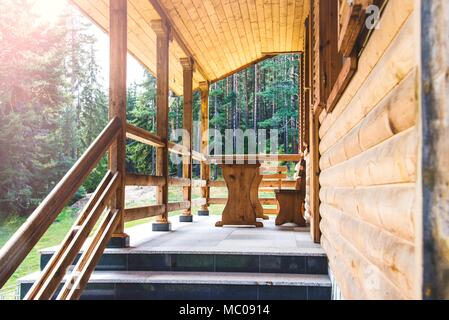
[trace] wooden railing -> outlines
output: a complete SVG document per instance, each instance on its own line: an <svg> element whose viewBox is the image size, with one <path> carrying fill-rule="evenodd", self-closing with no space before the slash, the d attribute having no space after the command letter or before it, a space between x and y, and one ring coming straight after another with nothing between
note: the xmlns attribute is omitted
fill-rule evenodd
<svg viewBox="0 0 449 320"><path fill-rule="evenodd" d="M89 279L112 236L121 221L128 222L158 216L164 213L190 209L194 206L208 206L212 204L225 204L227 199L203 198L180 202L125 209L123 218L119 211L109 206L112 199L121 186L122 177L119 172L114 173L109 171L104 178L80 214L59 248L50 260L37 280L27 294L26 299L35 300L44 300L52 298L66 276L65 283L57 298L62 300L79 299ZM122 128L121 120L114 118L84 154L24 224L0 251L0 287L2 287L13 274L49 228L89 175L117 139ZM168 147L169 151L184 157L192 155L192 158L207 166L222 161L255 159L259 161L299 161L302 156L296 155L265 156L253 155L221 157L209 157L194 151L192 153L183 146L170 142L166 143L159 137L144 130L128 124L126 128L127 138L158 148ZM267 175L261 184L261 188L294 188L297 181L286 180L287 167L275 167L273 172ZM182 178L168 178L168 186L209 189L213 187L226 187L225 181L193 180ZM124 178L126 186L148 186L161 187L166 185L166 177L128 174ZM65 274L83 247L84 251L75 267L67 274ZM263 205L277 205L276 199L260 199ZM101 221L93 236L89 237L100 219ZM263 168L262 171L269 171L274 168ZM272 208L268 213L277 213Z"/></svg>
<svg viewBox="0 0 449 320"><path fill-rule="evenodd" d="M0 251L0 288L4 285L13 274L49 228L63 209L81 186L90 173L98 164L117 137L121 128L121 123L118 118L114 118L84 154L22 226ZM60 254L52 260L42 277L30 292L29 298L45 298L51 296L58 281L65 272L61 267L70 263L73 253L87 238L91 224L95 223L108 198L96 195L88 205L78 221L80 225L75 227L67 237L65 243L70 243L72 250L66 251L67 248L61 248ZM115 184L109 187L108 195L112 193Z"/></svg>

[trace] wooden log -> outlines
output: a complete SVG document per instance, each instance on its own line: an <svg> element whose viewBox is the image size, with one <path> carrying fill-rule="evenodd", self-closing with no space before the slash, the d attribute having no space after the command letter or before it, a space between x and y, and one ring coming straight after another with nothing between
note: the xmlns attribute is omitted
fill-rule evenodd
<svg viewBox="0 0 449 320"><path fill-rule="evenodd" d="M330 167L352 158L399 133L404 131L414 126L418 116L418 105L416 97L416 73L412 71L400 85L396 88L360 123L355 127L341 140L332 147L321 157L320 164L321 169L324 170Z"/></svg>
<svg viewBox="0 0 449 320"><path fill-rule="evenodd" d="M320 198L322 202L350 215L356 217L385 230L401 238L410 242L414 242L415 238L415 222L417 218L416 184L410 184L389 185L383 186L348 188L340 188L326 187L321 189L320 194Z"/></svg>
<svg viewBox="0 0 449 320"><path fill-rule="evenodd" d="M322 186L345 187L356 187L403 183L408 183L416 181L418 155L417 150L417 130L412 128L363 153L358 156L329 169L323 171L320 176L320 182Z"/></svg>
<svg viewBox="0 0 449 320"><path fill-rule="evenodd" d="M420 73L421 83L419 96L421 100L422 128L421 144L422 158L421 168L423 176L421 188L423 193L422 214L417 220L417 225L423 226L422 237L418 237L417 246L422 246L425 251L418 254L419 261L422 265L423 284L418 294L425 300L449 300L449 287L447 279L449 267L449 235L448 220L449 204L448 200L449 186L448 156L449 152L449 128L448 113L449 97L448 93L449 83L448 71L449 67L449 43L447 33L449 10L448 2L444 0L435 0L433 1L422 1L420 15L421 30L416 35L416 41L421 42L421 64Z"/></svg>
<svg viewBox="0 0 449 320"><path fill-rule="evenodd" d="M186 148L185 146L173 143L174 142L170 142L168 143L169 147L169 152L182 156L186 157L190 157L191 155L189 148Z"/></svg>
<svg viewBox="0 0 449 320"><path fill-rule="evenodd" d="M315 243L320 243L321 234L320 227L319 228L321 218L319 209L320 203L319 195L320 185L320 181L319 177L320 173L319 164L319 159L320 155L319 150L320 141L319 136L319 121L318 117L319 116L310 111L310 138L311 142L310 149L310 196L309 194L310 202L310 219L311 231L312 237ZM295 186L296 188L296 181Z"/></svg>
<svg viewBox="0 0 449 320"><path fill-rule="evenodd" d="M147 145L158 148L162 148L166 146L163 140L159 137L143 129L137 127L130 124L127 124L127 138L130 139L134 140Z"/></svg>
<svg viewBox="0 0 449 320"><path fill-rule="evenodd" d="M330 258L329 263L338 283L345 299L350 300L400 300L406 298L393 284L384 277L380 271L356 251L351 245L341 238L338 234L329 232L330 226L322 220L323 228L322 246Z"/></svg>
<svg viewBox="0 0 449 320"><path fill-rule="evenodd" d="M169 114L169 41L170 32L169 27L163 20L151 20L151 26L157 37L157 122L157 135L165 142L166 146L157 150L157 154L156 175L164 177L165 181L164 186L159 187L158 190L157 200L159 205L165 205L165 211L157 222L162 223L168 223L168 189L169 185L168 181L169 177L168 140L169 130L168 126Z"/></svg>
<svg viewBox="0 0 449 320"><path fill-rule="evenodd" d="M126 179L126 185L129 186L155 186L159 187L164 186L165 182L165 178L158 176L152 176L133 174L127 174Z"/></svg>
<svg viewBox="0 0 449 320"><path fill-rule="evenodd" d="M413 23L408 23L398 36L398 38L388 50L376 68L371 73L364 84L343 111L326 133L321 135L320 153L323 154L354 127L392 90L415 68L417 63L415 54L414 27Z"/></svg>
<svg viewBox="0 0 449 320"><path fill-rule="evenodd" d="M114 118L105 129L72 168L58 184L14 235L3 247L0 252L0 285L1 288L8 280L45 233L82 184L89 174L95 168L119 133L121 122L118 118Z"/></svg>
<svg viewBox="0 0 449 320"><path fill-rule="evenodd" d="M190 209L191 203L189 202L179 202L177 203L169 203L168 206L168 212L180 211L183 210Z"/></svg>
<svg viewBox="0 0 449 320"><path fill-rule="evenodd" d="M119 172L121 181L117 191L116 197L111 201L112 209L117 209L121 218L114 236L125 238L124 229L125 189L126 163L126 133L127 117L126 113L127 103L127 58L128 28L127 0L110 0L109 11L110 56L109 116L109 120L118 117L121 123L120 130L115 143L111 145L108 156L109 158L109 170L113 173Z"/></svg>
<svg viewBox="0 0 449 320"><path fill-rule="evenodd" d="M164 212L166 211L165 205L154 205L150 206L140 207L126 209L125 214L125 218L126 222L136 221L152 217L160 216ZM183 210L190 209L190 202L180 202L176 203L169 203L167 207L168 212L180 211Z"/></svg>
<svg viewBox="0 0 449 320"><path fill-rule="evenodd" d="M209 83L205 82L200 83L201 97L201 152L204 154L209 154ZM210 189L207 185L201 188L201 196L207 200L206 204L201 206L201 211L208 212L208 204L210 196ZM210 164L206 162L201 162L201 179L208 181L210 180Z"/></svg>
<svg viewBox="0 0 449 320"><path fill-rule="evenodd" d="M155 205L151 206L134 208L130 208L125 210L125 221L127 222L136 221L152 217L159 216L165 212L165 206L163 205Z"/></svg>
<svg viewBox="0 0 449 320"><path fill-rule="evenodd" d="M362 255L373 265L377 267L387 279L389 279L404 295L409 297L413 295L415 291L415 282L414 244L398 238L382 229L366 223L356 218L354 218L330 206L325 204L321 205L321 215L326 221L324 225L333 226L334 230L349 242ZM329 238L334 240L336 238Z"/></svg>
<svg viewBox="0 0 449 320"><path fill-rule="evenodd" d="M380 21L382 28L375 30L363 51L359 59L358 69L351 82L340 99L332 113L327 114L325 118L321 122L320 133L320 137L323 138L345 110L349 104L361 89L362 85L370 86L371 81L367 80L372 73L374 68L378 68L386 63L380 60L385 56L386 52L392 48L388 49L392 43L397 39L398 32L401 28L407 32L413 33L413 29L414 19L409 18L414 9L415 5L414 1L400 2L390 0L387 4ZM399 52L397 55L408 54L412 52ZM396 74L394 70L390 69L391 74Z"/></svg>
<svg viewBox="0 0 449 320"><path fill-rule="evenodd" d="M190 182L192 178L192 167L193 159L192 155L193 137L192 131L193 127L193 62L191 58L185 58L180 60L183 67L183 88L184 92L183 121L183 127L184 131L183 136L183 146L189 153L189 155L184 155L183 160L183 178L188 179L189 185L184 187L183 194L183 200L190 202L192 201L192 187ZM192 215L191 208L189 208L183 213L188 216Z"/></svg>
<svg viewBox="0 0 449 320"><path fill-rule="evenodd" d="M169 178L169 186L176 187L189 187L190 189L191 184L191 180L187 178L176 178L173 177Z"/></svg>

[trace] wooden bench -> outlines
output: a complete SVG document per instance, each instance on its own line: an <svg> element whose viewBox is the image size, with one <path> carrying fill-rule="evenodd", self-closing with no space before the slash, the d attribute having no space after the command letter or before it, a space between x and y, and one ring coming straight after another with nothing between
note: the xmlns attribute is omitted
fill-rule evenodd
<svg viewBox="0 0 449 320"><path fill-rule="evenodd" d="M297 174L295 174L295 178L297 179L296 190L284 190L280 189L275 191L276 197L279 203L279 213L276 219L276 225L279 226L288 223L293 223L301 227L306 227L306 222L304 215L305 207L304 209L306 190L306 182L305 184L306 176L305 166L306 164L304 159L296 166Z"/></svg>

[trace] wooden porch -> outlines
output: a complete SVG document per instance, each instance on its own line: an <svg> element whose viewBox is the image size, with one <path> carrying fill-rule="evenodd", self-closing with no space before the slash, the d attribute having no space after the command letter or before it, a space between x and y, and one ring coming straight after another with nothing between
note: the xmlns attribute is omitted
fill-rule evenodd
<svg viewBox="0 0 449 320"><path fill-rule="evenodd" d="M284 277L290 265L297 266L317 256L329 261L332 283L339 299L422 299L447 295L447 284L442 285L447 265L447 234L435 232L433 223L445 231L440 204L447 202L446 167L437 152L447 150L443 124L438 132L431 120L446 113L435 106L447 96L447 59L441 57L448 43L434 32L443 25L448 7L442 0L422 1L355 0L350 1L288 0L284 1L172 0L71 0L110 36L110 122L99 137L0 253L0 287L10 278L103 156L109 154L109 171L60 247L50 252L40 274L24 280L24 299L81 299L94 271L111 265L101 261L104 252L135 257L142 253L140 265L161 253L175 269L174 261L203 259L205 265L214 260L213 274L207 274L213 285L226 284L221 297L236 297L238 283L253 284L256 288L240 288L244 298L308 297L319 286L330 297L328 280L307 282L298 268L296 278L278 278L273 271L263 275L261 261L267 259ZM215 198L212 188L225 186L224 181L211 181L210 167L224 156L209 153L209 85L253 64L281 53L299 53L301 66L298 106L300 117L300 155L224 155L232 160L268 162L272 171L260 185L260 189L299 189L304 207L310 218L310 230L275 229L272 216L261 229L214 228L218 217L197 217L192 207L201 205L200 216L208 215L210 205L227 203L229 199ZM126 123L126 60L128 51L157 77L157 132L149 132ZM148 270L139 270L138 262L130 271L143 274L126 274L122 280L146 288L138 298L171 298L163 293L187 287L178 298L190 293L199 299L219 298L211 288L201 287L203 291L181 285L205 285L197 278L181 278L197 271L198 264L190 265L184 275L153 274L157 265L150 264ZM126 172L125 159L127 138L157 148L156 176L131 175ZM183 144L170 142L168 122L169 91L184 96ZM126 208L125 203L125 186L154 186L158 188L156 205L139 208ZM192 140L192 100L194 89L201 92L201 148L194 150ZM120 287L110 274L92 280L121 289L104 298L125 298L134 288ZM169 177L169 154L179 154L183 160L183 178ZM125 230L125 222L157 216L157 223ZM167 194L171 186L183 187L183 202L170 203ZM298 170L294 180L286 179L281 163L274 162L294 162ZM257 274L256 279L236 274L235 263ZM192 179L193 160L201 164L201 179ZM229 259L223 275L216 267L217 257ZM181 226L177 217L170 218L169 213L182 210L181 220L192 223ZM270 279L277 279L281 291L269 291ZM247 194L245 206L250 211L255 197ZM201 188L201 198L193 199L192 188ZM258 256L255 269L244 263L253 259ZM274 199L258 199L265 204L275 204ZM298 174L304 161L306 176ZM278 214L271 209L260 214ZM327 277L327 271L320 270L319 275ZM171 275L180 281L169 283ZM154 233L150 229L167 232Z"/></svg>

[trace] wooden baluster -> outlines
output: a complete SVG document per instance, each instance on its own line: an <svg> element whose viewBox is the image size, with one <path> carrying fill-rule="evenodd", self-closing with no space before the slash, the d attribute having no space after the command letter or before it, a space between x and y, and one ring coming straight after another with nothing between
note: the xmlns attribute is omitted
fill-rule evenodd
<svg viewBox="0 0 449 320"><path fill-rule="evenodd" d="M127 81L127 0L110 0L110 100L109 119L117 117L121 120L121 128L117 140L111 147L109 153L109 168L112 173L120 172L120 182L115 197L111 202L111 210L118 209L120 217L116 231L114 233L110 246L117 247L124 247L129 245L129 236L125 234L124 229L125 194L126 160L126 129Z"/></svg>
<svg viewBox="0 0 449 320"><path fill-rule="evenodd" d="M184 106L183 127L184 131L183 140L183 145L191 154L183 157L183 178L189 179L192 183L192 147L193 143L192 138L192 129L193 113L192 109L193 99L193 62L191 58L184 58L180 60L183 67ZM184 201L189 201L191 204L190 208L184 211L183 215L180 216L180 222L193 222L192 209L192 186L184 187Z"/></svg>
<svg viewBox="0 0 449 320"><path fill-rule="evenodd" d="M311 232L314 242L320 243L321 239L321 235L320 224L321 220L320 211L320 201L319 194L320 190L319 177L320 173L319 162L320 153L319 152L319 116L314 113L315 112L310 112L310 137L311 141L310 150L310 159L311 163L310 170L310 191L311 222Z"/></svg>
<svg viewBox="0 0 449 320"><path fill-rule="evenodd" d="M169 177L168 158L169 152L168 137L169 81L169 48L170 28L165 21L159 20L151 20L151 26L157 37L157 134L165 144L165 146L157 150L157 154L156 175L164 177L164 186L158 187L157 198L159 205L164 205L164 212L153 226L153 231L171 231L171 225L168 220L168 203Z"/></svg>
<svg viewBox="0 0 449 320"><path fill-rule="evenodd" d="M209 132L208 134L209 126L209 83L205 82L200 83L201 97L201 150L202 154L207 155L209 154ZM210 175L210 163L203 161L201 163L201 179L207 181L207 185L201 189L202 198L206 199L206 204L201 206L201 209L198 213L198 215L203 216L209 216L209 209L210 189L209 185Z"/></svg>

